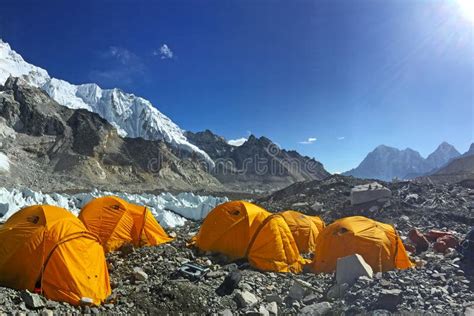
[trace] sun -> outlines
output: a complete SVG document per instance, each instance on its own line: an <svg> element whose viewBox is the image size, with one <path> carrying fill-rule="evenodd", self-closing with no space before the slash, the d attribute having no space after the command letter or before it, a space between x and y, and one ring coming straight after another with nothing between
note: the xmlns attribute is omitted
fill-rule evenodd
<svg viewBox="0 0 474 316"><path fill-rule="evenodd" d="M474 0L457 0L459 7L463 16L470 20L472 22L474 22Z"/></svg>

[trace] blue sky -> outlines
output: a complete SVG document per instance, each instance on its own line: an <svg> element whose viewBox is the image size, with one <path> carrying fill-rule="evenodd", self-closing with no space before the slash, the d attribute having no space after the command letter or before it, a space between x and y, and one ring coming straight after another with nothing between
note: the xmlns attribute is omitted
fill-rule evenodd
<svg viewBox="0 0 474 316"><path fill-rule="evenodd" d="M443 141L448 141L464 153L474 138L474 11L471 16L457 1L376 0L280 1L274 0L240 1L75 1L6 1L0 3L0 36L28 61L44 68L53 76L75 83L95 82L104 88L118 87L151 100L159 109L186 130L197 131L208 128L228 139L244 138L250 132L258 136L267 136L284 148L296 150L321 161L330 172L344 171L356 166L379 143L401 148L411 147L426 156Z"/></svg>

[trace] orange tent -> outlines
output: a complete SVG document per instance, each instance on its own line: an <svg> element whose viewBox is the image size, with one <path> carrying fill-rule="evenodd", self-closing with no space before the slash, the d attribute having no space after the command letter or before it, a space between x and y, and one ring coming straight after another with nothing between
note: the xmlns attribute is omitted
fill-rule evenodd
<svg viewBox="0 0 474 316"><path fill-rule="evenodd" d="M79 214L79 218L90 231L98 235L101 242L106 252L113 251L125 244L130 243L136 247L157 245L168 242L172 240L161 227L147 207L133 204L114 196L107 196L94 199L84 206Z"/></svg>
<svg viewBox="0 0 474 316"><path fill-rule="evenodd" d="M303 260L300 256L298 249L288 226L281 215L277 214L273 215L265 210L251 203L240 201L233 201L219 205L210 212L205 219L198 233L193 239L192 244L204 251L216 252L224 254L232 260L247 258L251 265L263 271L291 272L301 272Z"/></svg>
<svg viewBox="0 0 474 316"><path fill-rule="evenodd" d="M288 210L281 213L291 232L299 249L300 253L314 253L316 240L319 234L324 228L325 224L321 218L316 216L309 216L296 211Z"/></svg>
<svg viewBox="0 0 474 316"><path fill-rule="evenodd" d="M362 216L354 216L340 219L325 228L319 235L316 242L315 258L313 259L312 266L313 271L318 272L331 272L335 271L337 259L357 253L362 256L367 263L371 266L374 272L383 272L394 269L406 269L414 266L410 261L403 244L394 227Z"/></svg>
<svg viewBox="0 0 474 316"><path fill-rule="evenodd" d="M40 290L48 299L67 302L73 305L78 305L83 297L91 298L95 304L100 304L111 292L107 267L103 250L96 236L88 231L80 220L68 211L59 207L43 205L37 205L22 209L9 218L7 222L0 226L0 285L17 289Z"/></svg>

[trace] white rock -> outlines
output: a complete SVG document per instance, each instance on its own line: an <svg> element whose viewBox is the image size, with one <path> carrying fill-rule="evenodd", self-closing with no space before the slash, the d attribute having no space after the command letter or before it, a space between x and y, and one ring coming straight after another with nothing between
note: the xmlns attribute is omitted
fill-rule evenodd
<svg viewBox="0 0 474 316"><path fill-rule="evenodd" d="M303 207L309 206L309 203L307 202L299 202L292 204L293 209L294 208Z"/></svg>
<svg viewBox="0 0 474 316"><path fill-rule="evenodd" d="M316 303L305 307L301 309L299 315L311 315L318 316L327 314L331 310L332 306L329 302L322 302L320 303Z"/></svg>
<svg viewBox="0 0 474 316"><path fill-rule="evenodd" d="M252 307L258 303L258 300L256 296L250 292L249 291L245 291L237 290L235 293L234 298L240 308Z"/></svg>
<svg viewBox="0 0 474 316"><path fill-rule="evenodd" d="M270 314L268 310L267 310L265 306L262 305L260 306L258 311L259 315L264 316L269 316Z"/></svg>
<svg viewBox="0 0 474 316"><path fill-rule="evenodd" d="M278 315L278 304L274 301L267 304L266 303L266 308L270 315Z"/></svg>
<svg viewBox="0 0 474 316"><path fill-rule="evenodd" d="M354 283L359 277L364 276L371 278L373 277L373 271L372 269L359 254L354 254L346 257L338 258L337 262L336 271L336 283L341 284L346 283L350 285Z"/></svg>
<svg viewBox="0 0 474 316"><path fill-rule="evenodd" d="M351 189L351 193L350 197L352 205L356 205L385 198L391 198L391 191L387 188L376 182L373 183L356 186Z"/></svg>
<svg viewBox="0 0 474 316"><path fill-rule="evenodd" d="M133 274L136 280L141 281L146 281L148 278L148 274L145 272L139 267L134 267L133 270Z"/></svg>
<svg viewBox="0 0 474 316"><path fill-rule="evenodd" d="M318 202L317 200L316 202L311 205L311 209L317 212L321 212L323 209L323 204Z"/></svg>
<svg viewBox="0 0 474 316"><path fill-rule="evenodd" d="M80 300L80 305L83 305L88 306L93 304L94 303L92 298L86 297L82 297Z"/></svg>

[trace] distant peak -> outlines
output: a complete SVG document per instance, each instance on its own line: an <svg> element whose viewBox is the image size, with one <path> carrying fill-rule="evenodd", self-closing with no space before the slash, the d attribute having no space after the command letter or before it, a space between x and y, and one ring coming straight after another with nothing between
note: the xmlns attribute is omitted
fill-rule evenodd
<svg viewBox="0 0 474 316"><path fill-rule="evenodd" d="M252 133L248 138L248 142L256 142L257 140L257 139Z"/></svg>
<svg viewBox="0 0 474 316"><path fill-rule="evenodd" d="M392 147L382 144L378 146L374 149L375 152L382 151L389 151L387 150L395 151L399 151L399 149Z"/></svg>
<svg viewBox="0 0 474 316"><path fill-rule="evenodd" d="M470 155L474 154L474 143L471 144L469 150L465 153Z"/></svg>
<svg viewBox="0 0 474 316"><path fill-rule="evenodd" d="M454 148L454 146L445 141L443 141L438 147L438 149L450 148L448 149Z"/></svg>

